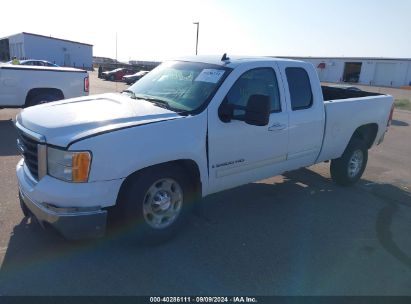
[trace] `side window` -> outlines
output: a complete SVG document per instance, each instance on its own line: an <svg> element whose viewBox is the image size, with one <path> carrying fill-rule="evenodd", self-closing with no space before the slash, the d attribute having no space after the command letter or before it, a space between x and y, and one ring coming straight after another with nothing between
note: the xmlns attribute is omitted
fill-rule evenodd
<svg viewBox="0 0 411 304"><path fill-rule="evenodd" d="M276 75L273 69L269 68L257 68L248 71L241 75L239 79L234 84L226 96L226 102L228 103L245 107L250 96L256 94L269 96L271 101L271 112L281 112L281 103Z"/></svg>
<svg viewBox="0 0 411 304"><path fill-rule="evenodd" d="M311 108L313 100L313 96L311 88L311 84L307 72L302 68L286 68L286 74L290 93L292 110L297 110Z"/></svg>

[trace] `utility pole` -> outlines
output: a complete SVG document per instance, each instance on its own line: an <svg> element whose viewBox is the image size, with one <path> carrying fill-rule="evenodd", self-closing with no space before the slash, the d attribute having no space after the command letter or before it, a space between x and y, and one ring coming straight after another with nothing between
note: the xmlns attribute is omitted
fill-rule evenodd
<svg viewBox="0 0 411 304"><path fill-rule="evenodd" d="M193 24L197 25L197 29L196 42L196 53L195 53L197 56L198 52L198 45L199 29L199 22L193 22Z"/></svg>

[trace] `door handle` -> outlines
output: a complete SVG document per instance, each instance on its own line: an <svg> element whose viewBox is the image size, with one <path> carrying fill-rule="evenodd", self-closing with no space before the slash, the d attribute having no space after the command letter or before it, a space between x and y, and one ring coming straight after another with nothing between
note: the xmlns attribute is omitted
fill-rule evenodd
<svg viewBox="0 0 411 304"><path fill-rule="evenodd" d="M276 122L278 123L275 123L267 129L270 131L280 131L285 129L288 127L284 124L283 124Z"/></svg>

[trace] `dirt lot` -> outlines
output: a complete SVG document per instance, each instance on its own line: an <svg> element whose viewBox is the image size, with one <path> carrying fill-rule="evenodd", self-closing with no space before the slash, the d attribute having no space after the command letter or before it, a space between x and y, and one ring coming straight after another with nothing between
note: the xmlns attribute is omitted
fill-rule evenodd
<svg viewBox="0 0 411 304"><path fill-rule="evenodd" d="M115 82L102 80L97 77L97 72L89 72L90 82L90 95L111 92L120 92L126 89L129 86L122 82L118 81Z"/></svg>
<svg viewBox="0 0 411 304"><path fill-rule="evenodd" d="M321 164L210 196L203 201L203 212L192 217L187 227L178 237L163 245L155 247L143 247L117 237L71 244L50 232L44 231L35 223L23 218L18 204L15 166L19 159L15 146L16 137L12 120L19 110L0 110L0 295L202 295L206 294L267 295L411 295L411 194L411 111L396 111L393 123L383 144L370 151L368 167L360 184L350 188L337 187L330 180L328 164ZM91 94L126 89L125 84L100 81L91 73ZM408 98L411 93L392 89L375 89Z"/></svg>

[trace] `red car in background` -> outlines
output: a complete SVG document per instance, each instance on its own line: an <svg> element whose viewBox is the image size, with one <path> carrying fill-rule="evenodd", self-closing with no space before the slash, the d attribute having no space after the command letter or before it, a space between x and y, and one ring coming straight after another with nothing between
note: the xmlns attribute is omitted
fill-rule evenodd
<svg viewBox="0 0 411 304"><path fill-rule="evenodd" d="M107 71L102 73L102 78L106 80L116 81L118 80L122 80L123 76L133 74L136 72L132 70L125 68L118 68L111 71Z"/></svg>

